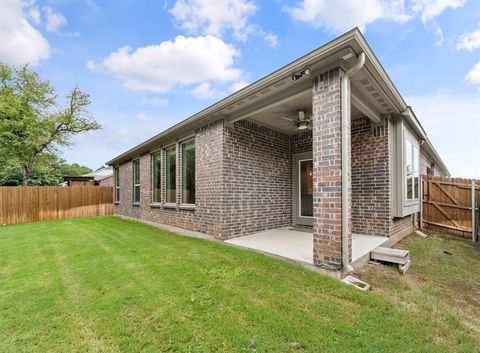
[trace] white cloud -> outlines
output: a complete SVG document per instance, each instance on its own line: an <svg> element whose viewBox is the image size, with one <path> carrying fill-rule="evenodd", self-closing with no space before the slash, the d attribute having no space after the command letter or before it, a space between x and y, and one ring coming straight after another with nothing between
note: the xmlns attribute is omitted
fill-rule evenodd
<svg viewBox="0 0 480 353"><path fill-rule="evenodd" d="M413 15L420 16L421 21L425 24L427 28L433 28L436 37L436 41L434 43L435 46L439 47L443 46L444 42L444 36L443 31L440 25L434 19L445 11L449 9L456 9L461 7L465 4L466 0L411 0L410 8Z"/></svg>
<svg viewBox="0 0 480 353"><path fill-rule="evenodd" d="M57 32L61 35L68 37L80 37L80 35L81 35L79 31L76 31L72 32Z"/></svg>
<svg viewBox="0 0 480 353"><path fill-rule="evenodd" d="M58 32L60 28L61 27L68 23L67 22L66 18L59 12L55 10L48 6L44 6L42 10L43 10L46 19L45 28L48 32Z"/></svg>
<svg viewBox="0 0 480 353"><path fill-rule="evenodd" d="M145 112L140 112L136 114L135 113L134 118L135 120L144 121L152 121L154 118L150 115Z"/></svg>
<svg viewBox="0 0 480 353"><path fill-rule="evenodd" d="M405 22L419 15L423 23L427 23L433 20L447 9L456 9L461 7L465 4L466 0L352 0L348 1L328 0L298 0L297 5L293 7L287 7L286 9L294 20L308 23L317 28L322 27L337 33L346 31L356 26L365 31L368 25L380 20L398 22ZM438 40L435 44L439 45L443 44L443 34L437 23L434 27Z"/></svg>
<svg viewBox="0 0 480 353"><path fill-rule="evenodd" d="M421 20L425 23L431 20L438 16L446 10L450 8L452 9L456 9L461 7L465 4L466 0L411 0L411 8L413 12L420 14Z"/></svg>
<svg viewBox="0 0 480 353"><path fill-rule="evenodd" d="M153 98L148 98L144 100L147 103L155 106L162 107L166 107L169 105L169 101L167 99L159 97L151 97Z"/></svg>
<svg viewBox="0 0 480 353"><path fill-rule="evenodd" d="M248 85L249 84L245 81L241 80L236 82L230 87L230 92L232 92L232 93L240 90Z"/></svg>
<svg viewBox="0 0 480 353"><path fill-rule="evenodd" d="M238 80L241 74L241 70L234 67L234 60L240 53L232 46L213 36L208 35L203 37L191 37L177 36L174 41L164 41L159 44L139 48L133 51L129 46L125 46L112 53L103 61L102 65L107 71L123 81L124 86L131 90L164 93L177 86L187 86L208 81L227 82Z"/></svg>
<svg viewBox="0 0 480 353"><path fill-rule="evenodd" d="M480 25L479 23L479 28L476 30L472 32L468 32L461 35L458 40L457 44L457 48L458 50L463 49L469 51L480 48Z"/></svg>
<svg viewBox="0 0 480 353"><path fill-rule="evenodd" d="M478 119L478 113L480 110L480 95L459 95L446 91L446 92L422 96L407 97L406 100L413 108L432 142L453 176L458 177L475 178L480 179L480 160L478 156L479 147L478 138L480 134L480 119ZM451 124L454 119L455 123Z"/></svg>
<svg viewBox="0 0 480 353"><path fill-rule="evenodd" d="M28 17L32 20L35 25L39 25L41 22L41 15L40 11L36 5L32 4L28 9L27 11Z"/></svg>
<svg viewBox="0 0 480 353"><path fill-rule="evenodd" d="M86 62L86 66L89 70L94 71L96 70L98 66L97 65L95 61L93 60L89 60Z"/></svg>
<svg viewBox="0 0 480 353"><path fill-rule="evenodd" d="M237 39L244 41L254 28L248 24L249 17L255 13L257 9L254 3L247 0L218 0L214 1L204 0L178 0L169 12L173 15L177 24L189 33L196 34L209 34L217 36L221 36L226 30L232 30Z"/></svg>
<svg viewBox="0 0 480 353"><path fill-rule="evenodd" d="M214 90L211 86L209 82L203 82L193 89L191 92L193 96L199 99L211 99L217 96L219 93Z"/></svg>
<svg viewBox="0 0 480 353"><path fill-rule="evenodd" d="M276 34L270 33L266 33L263 38L264 40L270 47L275 48L277 47L278 43L278 37Z"/></svg>
<svg viewBox="0 0 480 353"><path fill-rule="evenodd" d="M480 62L478 62L471 70L467 75L466 78L466 80L472 83L480 86Z"/></svg>
<svg viewBox="0 0 480 353"><path fill-rule="evenodd" d="M440 47L443 46L444 42L444 36L443 31L439 24L435 22L434 25L435 34L437 38L434 44L436 47Z"/></svg>
<svg viewBox="0 0 480 353"><path fill-rule="evenodd" d="M405 11L403 0L354 0L348 1L326 0L302 0L294 7L285 8L294 20L308 23L317 28L322 27L326 28L334 32L342 32L351 29L356 26L363 30L370 24L380 19L401 22L407 21L409 18Z"/></svg>
<svg viewBox="0 0 480 353"><path fill-rule="evenodd" d="M0 60L15 65L19 65L27 63L35 64L49 56L49 43L37 29L33 27L29 20L35 21L39 19L36 13L36 9L32 4L19 0L3 0L0 13Z"/></svg>

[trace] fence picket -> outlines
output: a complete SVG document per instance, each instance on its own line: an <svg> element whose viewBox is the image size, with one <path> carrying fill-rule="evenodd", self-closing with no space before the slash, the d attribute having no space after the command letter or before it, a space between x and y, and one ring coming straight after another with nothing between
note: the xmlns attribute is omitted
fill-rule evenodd
<svg viewBox="0 0 480 353"><path fill-rule="evenodd" d="M38 186L30 187L0 187L0 224L13 224L37 222L38 221L78 217L104 215L111 215L113 212L113 188L109 186L62 187Z"/></svg>

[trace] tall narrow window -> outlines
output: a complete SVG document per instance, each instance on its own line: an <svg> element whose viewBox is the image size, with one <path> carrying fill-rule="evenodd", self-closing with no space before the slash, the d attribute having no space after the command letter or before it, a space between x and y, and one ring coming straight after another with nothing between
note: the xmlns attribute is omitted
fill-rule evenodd
<svg viewBox="0 0 480 353"><path fill-rule="evenodd" d="M140 160L135 160L133 163L133 175L134 179L133 196L133 201L136 203L140 202Z"/></svg>
<svg viewBox="0 0 480 353"><path fill-rule="evenodd" d="M419 195L419 150L415 143L408 138L405 138L405 165L406 187L406 201L418 199Z"/></svg>
<svg viewBox="0 0 480 353"><path fill-rule="evenodd" d="M152 155L152 188L153 192L152 199L153 202L161 202L161 154L162 153L158 152Z"/></svg>
<svg viewBox="0 0 480 353"><path fill-rule="evenodd" d="M115 192L115 202L119 202L120 200L120 189L119 172L119 168L117 167L118 168L114 168L114 174Z"/></svg>
<svg viewBox="0 0 480 353"><path fill-rule="evenodd" d="M176 203L176 148L177 147L173 146L165 150L166 168L166 203Z"/></svg>
<svg viewBox="0 0 480 353"><path fill-rule="evenodd" d="M182 177L181 181L182 187L182 197L181 202L185 204L195 204L195 139L191 139L183 143L181 148L182 154L181 153L182 169Z"/></svg>

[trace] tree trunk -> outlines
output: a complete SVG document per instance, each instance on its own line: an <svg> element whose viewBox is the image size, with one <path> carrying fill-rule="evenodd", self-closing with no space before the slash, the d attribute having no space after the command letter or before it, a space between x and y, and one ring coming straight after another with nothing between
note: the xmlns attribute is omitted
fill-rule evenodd
<svg viewBox="0 0 480 353"><path fill-rule="evenodd" d="M22 185L27 187L30 176L31 170L27 167L29 166L23 166L22 169L23 173L22 178Z"/></svg>
<svg viewBox="0 0 480 353"><path fill-rule="evenodd" d="M22 177L22 184L23 186L27 186L29 181L31 172L33 168L33 164L34 160L38 154L38 152L34 152L30 157L27 165L22 165L23 174Z"/></svg>

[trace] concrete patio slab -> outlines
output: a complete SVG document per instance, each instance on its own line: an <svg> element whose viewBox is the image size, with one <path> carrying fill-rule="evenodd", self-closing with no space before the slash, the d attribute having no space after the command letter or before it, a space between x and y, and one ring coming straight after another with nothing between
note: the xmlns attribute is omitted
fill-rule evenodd
<svg viewBox="0 0 480 353"><path fill-rule="evenodd" d="M364 256L370 253L372 250L388 241L388 238L384 237L368 235L356 234L352 234L352 263Z"/></svg>
<svg viewBox="0 0 480 353"><path fill-rule="evenodd" d="M289 229L272 229L249 235L233 238L225 241L226 243L279 256L308 264L313 264L313 233ZM389 239L384 237L356 234L352 234L352 263L364 257L369 259L368 254L375 248L384 244Z"/></svg>
<svg viewBox="0 0 480 353"><path fill-rule="evenodd" d="M253 234L230 239L224 242L234 245L243 247L276 255L302 262L310 264L313 264L313 234L302 231L298 231L286 229L272 229Z"/></svg>

